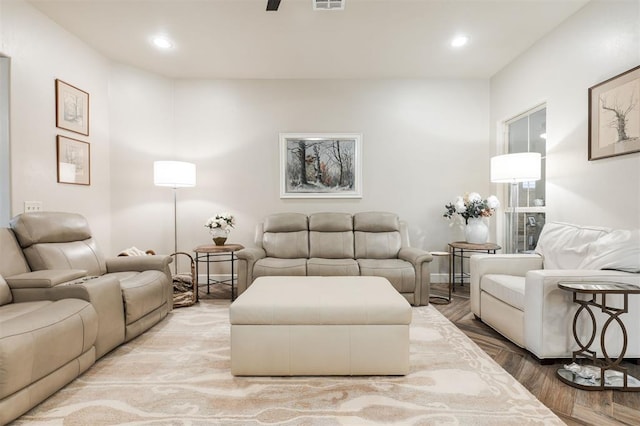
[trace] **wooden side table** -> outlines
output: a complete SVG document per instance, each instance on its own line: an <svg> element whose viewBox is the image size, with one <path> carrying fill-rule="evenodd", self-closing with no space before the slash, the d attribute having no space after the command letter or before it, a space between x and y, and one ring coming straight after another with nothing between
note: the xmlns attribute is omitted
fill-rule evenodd
<svg viewBox="0 0 640 426"><path fill-rule="evenodd" d="M457 282L457 278L459 277L461 286L463 287L465 278L469 277L469 274L464 272L464 259L469 257L474 253L480 253L495 254L497 250L501 250L501 246L494 243L476 244L460 241L449 243L450 263L451 278L453 290L455 293L455 283ZM456 273L456 259L459 259L460 272Z"/></svg>
<svg viewBox="0 0 640 426"><path fill-rule="evenodd" d="M232 244L218 245L211 244L207 245L201 245L192 250L196 253L194 257L196 268L196 288L200 285L199 280L199 263L206 263L206 270L207 278L206 282L208 295L210 292L210 284L227 284L231 286L231 301L235 300L236 294L235 284L236 280L234 264L237 259L235 252L244 248L244 246L237 244ZM231 279L219 280L211 278L210 273L210 263L227 262L231 261ZM219 259L216 257L222 257Z"/></svg>
<svg viewBox="0 0 640 426"><path fill-rule="evenodd" d="M566 281L557 283L560 289L572 292L573 296L573 302L579 304L573 320L573 336L580 349L573 352L572 359L574 363L571 367L576 367L576 371L566 368L557 369L557 376L563 382L571 386L586 390L599 390L612 389L626 391L640 391L640 380L627 374L627 369L620 365L626 351L628 340L627 331L620 316L628 311L628 298L630 294L640 294L640 287L625 283L585 281L577 282ZM620 353L616 359L611 359L605 345L605 338L609 325L616 321L622 332L623 338L622 347ZM596 337L597 323L592 307L600 310L609 315L601 330L600 337L600 344L604 359L598 359L595 351L590 349ZM582 312L586 312L591 320L591 335L587 343L581 340L577 332L577 323ZM622 295L624 300L622 308L607 306L607 295ZM585 368L574 364L578 357L586 358L592 361L594 365ZM578 298L579 294L592 296L586 300ZM599 303L596 298L599 294L602 299ZM606 374L610 369L613 374Z"/></svg>

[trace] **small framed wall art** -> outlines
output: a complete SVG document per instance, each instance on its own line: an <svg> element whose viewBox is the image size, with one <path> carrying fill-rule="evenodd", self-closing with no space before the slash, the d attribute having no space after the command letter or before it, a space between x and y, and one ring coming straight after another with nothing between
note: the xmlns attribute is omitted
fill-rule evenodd
<svg viewBox="0 0 640 426"><path fill-rule="evenodd" d="M65 183L83 185L90 185L90 145L89 143L58 135L57 138L57 177L59 183Z"/></svg>
<svg viewBox="0 0 640 426"><path fill-rule="evenodd" d="M280 198L362 198L362 167L361 163L362 135L353 133L330 134L318 133L302 133L298 134L284 133L280 135Z"/></svg>
<svg viewBox="0 0 640 426"><path fill-rule="evenodd" d="M601 83L589 88L589 125L588 160L594 160L637 152L640 152L640 65Z"/></svg>
<svg viewBox="0 0 640 426"><path fill-rule="evenodd" d="M87 136L89 135L89 93L83 91L61 80L55 79L56 99L56 127L67 130Z"/></svg>

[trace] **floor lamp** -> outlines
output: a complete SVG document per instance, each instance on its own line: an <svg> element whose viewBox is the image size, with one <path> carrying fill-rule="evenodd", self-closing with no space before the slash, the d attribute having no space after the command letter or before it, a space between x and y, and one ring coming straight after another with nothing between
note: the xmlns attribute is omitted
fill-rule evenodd
<svg viewBox="0 0 640 426"><path fill-rule="evenodd" d="M177 253L177 188L186 187L194 187L196 184L196 166L192 163L177 161L154 161L154 184L157 186L173 187L174 211L174 253Z"/></svg>
<svg viewBox="0 0 640 426"><path fill-rule="evenodd" d="M517 250L518 218L517 211L519 204L519 190L518 185L520 182L535 181L541 179L541 153L535 153L525 152L495 156L491 158L491 182L496 183L511 183L511 198L512 204L510 226L509 225L510 241L510 251L515 254Z"/></svg>

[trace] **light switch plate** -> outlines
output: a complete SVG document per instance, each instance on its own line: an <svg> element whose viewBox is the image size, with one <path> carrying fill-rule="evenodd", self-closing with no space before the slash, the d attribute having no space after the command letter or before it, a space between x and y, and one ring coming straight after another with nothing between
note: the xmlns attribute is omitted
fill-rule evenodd
<svg viewBox="0 0 640 426"><path fill-rule="evenodd" d="M38 212L42 211L43 207L43 205L42 201L25 201L24 204L24 211L25 213Z"/></svg>

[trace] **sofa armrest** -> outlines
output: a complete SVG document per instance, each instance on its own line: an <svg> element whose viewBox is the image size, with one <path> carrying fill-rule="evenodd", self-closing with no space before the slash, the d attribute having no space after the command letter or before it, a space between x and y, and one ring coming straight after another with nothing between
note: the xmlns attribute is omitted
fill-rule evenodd
<svg viewBox="0 0 640 426"><path fill-rule="evenodd" d="M430 285L430 279L429 264L433 259L432 255L428 252L424 250L406 246L401 248L398 254L399 259L407 261L413 265L415 272L415 278L416 286L414 292L414 305L417 306L428 305L429 301Z"/></svg>
<svg viewBox="0 0 640 426"><path fill-rule="evenodd" d="M414 266L425 262L430 262L433 260L433 256L428 252L424 250L412 247L402 247L398 253L398 257L403 260L405 260L413 264Z"/></svg>
<svg viewBox="0 0 640 426"><path fill-rule="evenodd" d="M253 269L256 261L267 256L264 249L256 247L248 247L235 252L238 262L238 269L237 294L238 296L244 292L253 281Z"/></svg>
<svg viewBox="0 0 640 426"><path fill-rule="evenodd" d="M142 272L148 270L156 270L166 272L170 276L169 268L168 266L173 260L171 256L155 255L149 255L145 256L123 256L107 259L106 260L107 273L124 272L131 271Z"/></svg>
<svg viewBox="0 0 640 426"><path fill-rule="evenodd" d="M87 271L80 269L67 269L63 270L43 270L24 273L4 278L12 290L15 289L38 288L51 288L63 283L81 278L87 276Z"/></svg>
<svg viewBox="0 0 640 426"><path fill-rule="evenodd" d="M526 348L539 358L565 357L571 352L567 349L573 345L572 323L577 306L573 301L572 293L559 288L558 283L562 281L587 281L620 282L633 284L640 287L640 274L609 270L534 270L526 274L524 305L524 338ZM630 298L630 303L640 303ZM632 315L638 316L637 310ZM610 300L615 303L613 296Z"/></svg>
<svg viewBox="0 0 640 426"><path fill-rule="evenodd" d="M46 288L16 288L12 290L14 302L25 302L41 300L49 300L53 301L70 298L82 299L91 303L98 314L98 335L95 343L96 351L96 358L101 357L115 347L124 342L125 335L124 312L120 282L115 276L101 276L99 277L81 277Z"/></svg>
<svg viewBox="0 0 640 426"><path fill-rule="evenodd" d="M536 254L475 254L470 257L470 303L471 311L476 315L480 316L480 284L482 276L489 274L511 275L524 277L528 271L540 269L543 267L543 262L542 257Z"/></svg>

